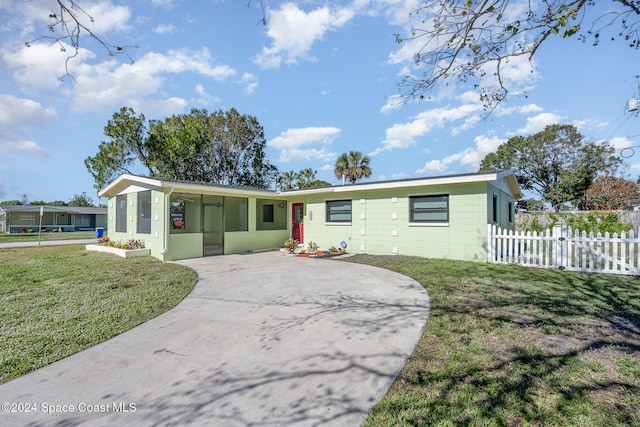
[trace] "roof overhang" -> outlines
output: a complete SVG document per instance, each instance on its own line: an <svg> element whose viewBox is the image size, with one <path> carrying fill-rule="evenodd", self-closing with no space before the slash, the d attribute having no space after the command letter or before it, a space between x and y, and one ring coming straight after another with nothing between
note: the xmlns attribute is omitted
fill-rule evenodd
<svg viewBox="0 0 640 427"><path fill-rule="evenodd" d="M321 194L336 194L345 192L379 190L401 188L423 187L441 185L450 185L476 183L493 183L500 187L506 187L498 184L504 182L514 198L521 198L522 194L514 174L511 170L498 171L484 172L466 174L385 181L325 187L288 190L277 193L271 190L231 187L180 181L163 180L126 174L119 177L98 193L99 197L109 197L125 193L152 189L167 188L174 192L187 192L205 194L223 194L265 197L290 196Z"/></svg>
<svg viewBox="0 0 640 427"><path fill-rule="evenodd" d="M119 177L98 193L99 197L110 197L126 192L165 188L171 189L172 192L189 192L206 194L208 193L242 195L267 196L272 197L278 195L275 191L222 186L210 184L200 183L194 183L179 181L163 180L126 174Z"/></svg>
<svg viewBox="0 0 640 427"><path fill-rule="evenodd" d="M516 178L512 171L508 170L501 171L483 172L478 173L431 177L403 180L397 180L337 186L304 189L288 190L279 193L284 196L293 195L306 195L330 193L336 194L345 192L378 190L400 188L406 188L432 186L439 185L449 185L473 183L485 182L489 183L504 180L508 187L514 198L521 198L522 194L519 188Z"/></svg>

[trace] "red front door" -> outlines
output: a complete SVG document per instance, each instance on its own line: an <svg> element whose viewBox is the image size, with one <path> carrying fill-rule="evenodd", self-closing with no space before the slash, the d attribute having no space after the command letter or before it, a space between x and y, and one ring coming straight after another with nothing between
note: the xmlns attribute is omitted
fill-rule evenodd
<svg viewBox="0 0 640 427"><path fill-rule="evenodd" d="M304 229L303 225L304 211L304 203L292 203L292 239L295 239L302 243L304 242Z"/></svg>

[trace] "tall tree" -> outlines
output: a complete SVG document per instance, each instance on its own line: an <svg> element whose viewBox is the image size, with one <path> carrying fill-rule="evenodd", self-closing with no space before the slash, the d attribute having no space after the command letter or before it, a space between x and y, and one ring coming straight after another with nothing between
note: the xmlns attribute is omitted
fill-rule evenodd
<svg viewBox="0 0 640 427"><path fill-rule="evenodd" d="M263 129L255 117L241 114L233 108L226 112L218 111L209 116L209 128L211 132L208 151L211 178L207 181L224 184L249 186L259 188L268 188L274 181L278 174L278 169L266 159L266 141Z"/></svg>
<svg viewBox="0 0 640 427"><path fill-rule="evenodd" d="M342 179L344 185L346 179L348 179L351 184L353 184L363 177L369 177L372 173L370 166L370 157L359 151L351 151L348 153L344 153L339 156L334 167L334 171L337 178Z"/></svg>
<svg viewBox="0 0 640 427"><path fill-rule="evenodd" d="M609 176L602 176L587 189L585 200L578 207L583 210L614 210L627 209L640 201L640 184L626 179Z"/></svg>
<svg viewBox="0 0 640 427"><path fill-rule="evenodd" d="M610 144L587 142L573 125L556 125L546 126L543 131L527 137L517 136L511 138L499 147L496 152L488 154L481 162L480 171L499 169L512 169L521 187L539 194L547 202L558 210L563 203L570 202L577 205L585 196L586 191L597 177L607 174L614 175L623 160L614 154L614 149Z"/></svg>
<svg viewBox="0 0 640 427"><path fill-rule="evenodd" d="M188 114L176 115L161 121L153 121L146 127L143 114L137 117L132 109L123 107L105 127L105 135L111 137L110 141L101 142L97 156L85 158L85 165L94 178L96 188L101 189L122 173L130 173L141 166L150 176L162 178L261 188L269 188L278 174L277 168L268 161L265 154L266 141L263 129L255 117L240 114L234 108L226 112L218 111L210 114L205 110L194 109Z"/></svg>
<svg viewBox="0 0 640 427"><path fill-rule="evenodd" d="M75 194L73 198L69 201L68 206L79 207L92 207L94 206L92 198L87 195L85 191L81 194Z"/></svg>
<svg viewBox="0 0 640 427"><path fill-rule="evenodd" d="M93 176L96 189L100 190L122 173L131 173L137 165L142 164L150 176L155 176L157 170L151 165L146 145L146 140L148 136L144 115L136 115L135 111L131 108L122 107L107 123L104 129L104 134L111 140L100 142L98 153L92 157L87 157L84 162L89 172Z"/></svg>
<svg viewBox="0 0 640 427"><path fill-rule="evenodd" d="M413 28L406 38L396 33L396 41L400 43L410 39L417 48L413 55L416 68L422 74L415 77L412 73L401 82L404 97L428 95L435 86L452 78L464 82L473 82L486 106L491 107L506 98L508 89L503 72L515 58L523 57L531 60L542 45L555 35L563 38L574 37L597 46L601 39L617 39L635 49L640 48L640 3L636 0L613 0L596 2L592 0L551 0L523 2L510 0L425 0L413 13L419 20L419 26ZM596 5L605 5L605 9L596 9Z"/></svg>

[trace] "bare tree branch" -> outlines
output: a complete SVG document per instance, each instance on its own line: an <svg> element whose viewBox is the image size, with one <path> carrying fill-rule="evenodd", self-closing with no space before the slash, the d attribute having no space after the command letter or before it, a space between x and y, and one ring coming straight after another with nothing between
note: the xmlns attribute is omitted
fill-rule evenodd
<svg viewBox="0 0 640 427"><path fill-rule="evenodd" d="M408 37L404 38L399 34L395 34L396 43L421 41L413 57L416 68L422 75L407 75L400 84L403 99L429 96L437 85L451 78L464 83L472 81L487 109L491 108L506 98L509 92L503 73L505 66L512 60L522 56L531 60L542 45L548 41L550 36L557 35L564 38L575 36L583 42L591 41L598 46L603 31L616 29L611 39L627 41L632 49L640 49L640 0L611 0L612 3L622 5L623 9L606 13L593 20L589 26L584 24L596 0L545 0L528 3L528 7L518 11L516 2L508 0L426 0L421 7L412 12L412 16L420 19L419 24L413 27Z"/></svg>
<svg viewBox="0 0 640 427"><path fill-rule="evenodd" d="M88 26L83 23L84 18L88 19L91 23L95 22L94 17L90 15L75 0L56 0L57 6L57 12L50 13L51 24L48 25L49 35L43 35L24 44L29 47L36 42L42 40L52 40L53 43L58 44L62 52L67 52L67 46L71 46L72 51L67 57L65 61L65 73L60 79L68 77L73 78L69 70L69 62L78 56L81 44L81 37L84 33L99 43L106 51L109 56L124 55L128 58L131 63L135 63L127 51L138 46L115 45L108 43L99 36Z"/></svg>

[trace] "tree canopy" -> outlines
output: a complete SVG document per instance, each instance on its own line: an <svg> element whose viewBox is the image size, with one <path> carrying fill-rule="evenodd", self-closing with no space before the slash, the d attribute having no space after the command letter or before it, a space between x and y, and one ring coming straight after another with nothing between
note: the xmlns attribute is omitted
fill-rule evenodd
<svg viewBox="0 0 640 427"><path fill-rule="evenodd" d="M351 152L341 154L338 158L335 165L334 170L336 177L343 180L348 179L351 184L353 184L363 177L369 177L372 173L370 166L370 157L359 151L349 151Z"/></svg>
<svg viewBox="0 0 640 427"><path fill-rule="evenodd" d="M277 186L280 191L298 188L310 188L330 186L332 185L325 181L316 179L317 171L310 168L306 168L298 172L291 171L280 174L277 180Z"/></svg>
<svg viewBox="0 0 640 427"><path fill-rule="evenodd" d="M92 198L87 195L85 191L81 194L75 194L73 198L69 201L68 206L77 207L94 207L94 204Z"/></svg>
<svg viewBox="0 0 640 427"><path fill-rule="evenodd" d="M622 178L609 176L602 176L587 189L584 205L580 206L581 209L596 210L616 210L627 209L640 202L640 185L636 182Z"/></svg>
<svg viewBox="0 0 640 427"><path fill-rule="evenodd" d="M104 127L104 133L110 140L101 142L97 155L85 159L85 165L94 178L96 188L102 189L122 173L130 173L139 168L145 169L149 176L168 179L204 182L216 184L269 188L276 178L279 170L265 158L266 141L263 129L255 117L241 114L234 109L224 112L220 110L210 114L205 110L194 109L188 114L175 115L162 121L151 121L147 126L144 115L137 115L133 109L122 107Z"/></svg>
<svg viewBox="0 0 640 427"><path fill-rule="evenodd" d="M396 34L398 44L410 40L418 46L413 59L421 75L408 75L401 82L404 98L428 95L437 84L451 77L463 82L472 81L486 107L490 107L505 99L508 89L503 70L509 67L509 62L521 57L531 60L540 47L553 36L577 38L597 46L604 37L627 43L631 49L640 49L640 3L636 0L610 0L597 5L608 3L609 8L603 12L595 9L595 0L549 0L534 2L507 0L426 0L412 13L421 20L406 37Z"/></svg>
<svg viewBox="0 0 640 427"><path fill-rule="evenodd" d="M573 125L556 125L547 126L543 131L526 137L520 136L512 137L505 143L499 146L496 152L490 153L481 161L480 171L508 169L512 169L522 189L535 192L545 201L558 210L563 203L572 203L577 206L585 199L587 190L599 176L614 175L622 163L622 159L614 154L614 148L607 142L601 143L587 142Z"/></svg>

